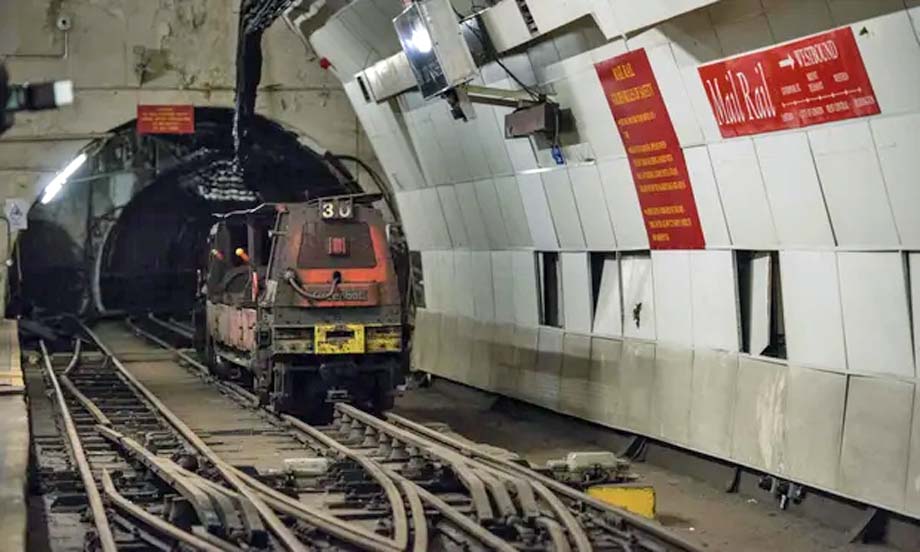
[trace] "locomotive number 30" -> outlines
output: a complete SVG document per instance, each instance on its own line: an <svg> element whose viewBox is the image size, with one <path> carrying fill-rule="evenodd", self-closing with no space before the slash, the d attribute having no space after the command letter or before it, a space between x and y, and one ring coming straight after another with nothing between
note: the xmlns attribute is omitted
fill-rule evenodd
<svg viewBox="0 0 920 552"><path fill-rule="evenodd" d="M338 198L334 199L322 200L319 206L322 219L348 219L353 217L353 200L350 198Z"/></svg>

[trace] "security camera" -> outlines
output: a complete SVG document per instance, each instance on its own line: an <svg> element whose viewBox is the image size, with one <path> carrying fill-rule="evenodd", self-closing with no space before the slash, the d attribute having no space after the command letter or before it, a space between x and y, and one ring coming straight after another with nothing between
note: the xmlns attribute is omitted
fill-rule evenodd
<svg viewBox="0 0 920 552"><path fill-rule="evenodd" d="M72 26L72 20L70 16L66 15L60 15L56 21L56 25L59 31L65 32L71 30Z"/></svg>

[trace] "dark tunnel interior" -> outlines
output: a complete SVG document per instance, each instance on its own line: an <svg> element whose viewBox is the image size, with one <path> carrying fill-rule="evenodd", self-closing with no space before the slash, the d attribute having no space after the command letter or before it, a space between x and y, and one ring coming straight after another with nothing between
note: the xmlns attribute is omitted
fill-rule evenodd
<svg viewBox="0 0 920 552"><path fill-rule="evenodd" d="M29 227L19 242L11 283L9 315L39 315L65 313L94 316L124 312L189 310L195 298L199 269L205 261L205 238L217 214L269 202L300 201L314 197L360 191L348 172L330 156L322 156L299 142L296 135L264 117L252 116L247 133L246 155L237 157L233 132L234 110L217 108L197 108L195 134L172 136L139 136L133 121L113 130L110 138L90 146L93 158L71 180L58 198L46 205L37 202L29 213Z"/></svg>

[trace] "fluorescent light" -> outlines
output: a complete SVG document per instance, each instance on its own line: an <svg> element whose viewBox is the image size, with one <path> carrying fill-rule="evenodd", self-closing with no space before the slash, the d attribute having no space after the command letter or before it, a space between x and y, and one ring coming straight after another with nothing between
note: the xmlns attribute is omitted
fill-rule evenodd
<svg viewBox="0 0 920 552"><path fill-rule="evenodd" d="M67 179L75 173L87 160L87 156L84 152L70 162L60 173L58 173L46 187L41 200L41 204L47 204L58 194L66 183Z"/></svg>

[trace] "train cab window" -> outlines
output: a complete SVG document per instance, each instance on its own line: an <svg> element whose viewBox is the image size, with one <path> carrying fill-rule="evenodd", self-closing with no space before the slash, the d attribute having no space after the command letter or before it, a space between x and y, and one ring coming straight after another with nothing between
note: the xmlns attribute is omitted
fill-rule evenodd
<svg viewBox="0 0 920 552"><path fill-rule="evenodd" d="M373 268L377 264L369 226L365 222L353 221L336 221L332 222L318 221L305 224L298 262L300 268L350 269Z"/></svg>

